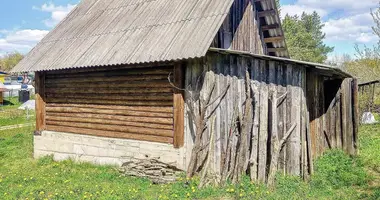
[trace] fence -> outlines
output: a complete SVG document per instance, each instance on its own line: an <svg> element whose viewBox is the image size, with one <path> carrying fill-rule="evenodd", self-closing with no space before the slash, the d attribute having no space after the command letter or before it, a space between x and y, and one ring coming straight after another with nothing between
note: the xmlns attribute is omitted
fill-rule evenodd
<svg viewBox="0 0 380 200"><path fill-rule="evenodd" d="M380 87L379 89L380 84L380 80L374 80L376 81L372 81L359 84L359 93L360 103L359 108L360 106L360 111L361 117L364 112L367 112L380 113Z"/></svg>

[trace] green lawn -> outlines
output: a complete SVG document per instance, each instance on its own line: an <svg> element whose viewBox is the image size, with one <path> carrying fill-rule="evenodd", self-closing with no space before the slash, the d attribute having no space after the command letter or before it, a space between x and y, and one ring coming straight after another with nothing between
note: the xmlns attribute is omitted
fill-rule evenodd
<svg viewBox="0 0 380 200"><path fill-rule="evenodd" d="M49 157L38 160L32 159L32 133L35 127L28 127L4 131L0 131L0 199L187 199L324 199L380 199L379 167L380 163L380 125L360 127L360 157L351 158L338 151L330 151L316 162L316 172L312 180L306 183L294 177L287 177L279 176L276 190L270 190L264 186L253 184L246 180L238 185L231 185L221 188L206 188L201 190L197 190L197 180L187 180L183 179L174 184L162 185L153 185L150 181L137 178L121 176L114 167L96 166L84 163L78 164L71 161L55 162Z"/></svg>
<svg viewBox="0 0 380 200"><path fill-rule="evenodd" d="M19 103L17 98L5 98L4 105L3 107L0 107L0 127L3 126L19 124L30 123L35 121L35 119L34 115L35 111L30 109L29 113L30 117L28 118L27 119L27 114L25 110L20 110L16 109L22 104L20 103Z"/></svg>

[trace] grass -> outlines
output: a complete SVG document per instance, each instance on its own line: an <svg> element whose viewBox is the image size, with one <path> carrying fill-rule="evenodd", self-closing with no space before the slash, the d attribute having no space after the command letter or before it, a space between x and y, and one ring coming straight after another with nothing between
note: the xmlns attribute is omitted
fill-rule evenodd
<svg viewBox="0 0 380 200"><path fill-rule="evenodd" d="M31 110L29 112L30 117L28 118L25 110L18 110L17 108L22 105L19 103L17 98L6 98L4 102L4 106L0 108L0 127L3 126L11 125L20 124L30 123L35 121L35 119L34 115L35 111Z"/></svg>
<svg viewBox="0 0 380 200"><path fill-rule="evenodd" d="M220 188L211 187L199 190L197 187L198 179L188 180L181 178L177 183L164 185L156 185L147 180L138 178L121 176L113 166L96 166L86 163L76 163L72 161L54 162L51 156L36 160L32 159L33 143L32 133L35 127L28 127L4 131L0 131L0 199L380 199L379 167L380 163L379 151L380 147L380 124L360 127L360 156L352 158L340 151L334 150L327 153L315 162L316 171L311 181L305 182L296 177L278 175L276 190L271 190L262 185L252 184L247 177L239 185L230 185Z"/></svg>

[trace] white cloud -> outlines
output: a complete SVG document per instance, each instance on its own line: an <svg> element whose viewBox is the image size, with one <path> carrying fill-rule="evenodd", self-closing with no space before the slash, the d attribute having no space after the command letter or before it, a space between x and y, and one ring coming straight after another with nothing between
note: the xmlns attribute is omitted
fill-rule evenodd
<svg viewBox="0 0 380 200"><path fill-rule="evenodd" d="M355 0L297 0L299 1L295 4L303 5L309 7L326 10L332 11L335 10L341 10L347 13L357 14L358 13L365 11L369 11L369 8L372 8L377 6L379 2L378 0L359 0L361 1Z"/></svg>
<svg viewBox="0 0 380 200"><path fill-rule="evenodd" d="M286 14L288 14L292 16L296 15L300 16L303 12L305 12L309 14L314 12L315 11L322 17L326 16L327 15L327 11L326 10L310 7L303 5L283 5L281 8L281 17L284 18Z"/></svg>
<svg viewBox="0 0 380 200"><path fill-rule="evenodd" d="M44 30L28 29L24 29L26 30L22 30L12 31L2 30L2 32L5 36L4 37L0 37L0 54L4 54L10 52L18 51L22 53L26 53L27 52L37 44L37 43L49 32Z"/></svg>
<svg viewBox="0 0 380 200"><path fill-rule="evenodd" d="M56 6L54 3L50 2L51 3L46 3L39 7L34 6L33 8L36 9L46 12L52 13L51 14L50 18L43 21L46 26L49 27L53 27L55 26L67 16L67 14L77 5L68 4L65 6Z"/></svg>
<svg viewBox="0 0 380 200"><path fill-rule="evenodd" d="M360 14L346 17L338 19L331 19L326 22L323 30L326 34L326 39L332 41L348 41L362 43L368 43L376 41L377 37L373 35L371 27L373 24L372 16L368 13L365 14Z"/></svg>
<svg viewBox="0 0 380 200"><path fill-rule="evenodd" d="M311 13L315 10L324 20L325 26L322 31L326 34L326 40L331 42L340 41L345 41L351 43L362 43L367 44L375 42L378 38L374 35L373 35L371 27L374 23L371 15L370 14L370 9L375 8L380 4L378 0L322 0L297 0L294 4L288 5L282 5L281 9L282 16L288 14L293 15L297 14L298 15L302 14L302 12Z"/></svg>

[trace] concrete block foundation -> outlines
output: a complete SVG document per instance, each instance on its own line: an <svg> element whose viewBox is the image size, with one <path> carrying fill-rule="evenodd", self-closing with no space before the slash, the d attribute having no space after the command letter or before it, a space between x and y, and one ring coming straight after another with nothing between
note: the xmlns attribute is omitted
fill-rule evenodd
<svg viewBox="0 0 380 200"><path fill-rule="evenodd" d="M132 140L101 137L83 135L67 133L47 131L43 131L41 136L34 136L34 157L38 158L49 155L54 155L54 160L59 161L70 159L81 162L88 162L103 165L113 165L120 166L125 162L135 159L154 158L165 163L171 164L184 171L186 163L184 148L176 149L170 144L166 144L151 142Z"/></svg>

